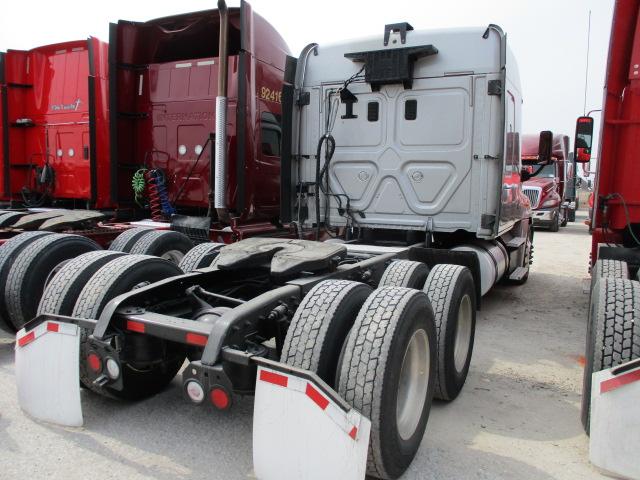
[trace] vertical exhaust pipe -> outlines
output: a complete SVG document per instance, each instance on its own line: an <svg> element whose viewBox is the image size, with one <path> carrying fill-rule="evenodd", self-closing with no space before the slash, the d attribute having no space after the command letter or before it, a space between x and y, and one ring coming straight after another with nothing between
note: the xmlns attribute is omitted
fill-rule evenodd
<svg viewBox="0 0 640 480"><path fill-rule="evenodd" d="M220 19L219 42L219 54L218 87L216 101L215 156L214 207L220 220L225 221L230 220L226 203L227 179L227 150L226 127L227 99L228 55L228 10L225 0L218 0L218 8ZM210 204L210 216L214 215Z"/></svg>

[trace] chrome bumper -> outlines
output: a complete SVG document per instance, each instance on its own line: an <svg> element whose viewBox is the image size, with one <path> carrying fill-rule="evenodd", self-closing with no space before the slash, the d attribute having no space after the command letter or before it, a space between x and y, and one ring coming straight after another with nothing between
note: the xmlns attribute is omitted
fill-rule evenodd
<svg viewBox="0 0 640 480"><path fill-rule="evenodd" d="M557 209L540 209L532 211L532 217L534 224L550 223L554 220L557 213Z"/></svg>

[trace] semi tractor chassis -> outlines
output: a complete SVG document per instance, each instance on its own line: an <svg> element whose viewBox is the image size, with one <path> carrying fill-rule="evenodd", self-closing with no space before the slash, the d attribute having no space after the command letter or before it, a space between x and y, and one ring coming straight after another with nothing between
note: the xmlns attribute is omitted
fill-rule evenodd
<svg viewBox="0 0 640 480"><path fill-rule="evenodd" d="M273 420L269 421L271 435L258 426L266 408L274 403L272 394L260 396L261 382L272 388L303 382L305 395L296 401L310 400L324 410L331 406L349 427L344 439L369 445L367 472L386 479L398 477L413 459L424 433L432 398L455 399L465 382L472 354L481 270L476 253L415 246L405 248L278 239L252 238L221 248L213 266L184 274L170 261L149 256L120 254L98 270L81 256L67 275L55 276L44 293L39 310L56 313L40 314L18 333L16 351L19 391L23 408L36 418L71 425L82 425L80 383L90 390L111 397L136 400L156 394L168 385L188 358L182 377L185 398L195 404L210 404L221 411L230 408L235 394L256 394L254 440L256 470L272 468L272 460L259 461L267 448L273 458ZM366 453L349 460L364 475ZM295 411L295 402L288 402L288 415L306 423ZM61 354L64 340L71 342L70 355ZM65 408L50 409L52 399ZM371 442L366 438L370 420ZM287 431L289 441L296 436Z"/></svg>

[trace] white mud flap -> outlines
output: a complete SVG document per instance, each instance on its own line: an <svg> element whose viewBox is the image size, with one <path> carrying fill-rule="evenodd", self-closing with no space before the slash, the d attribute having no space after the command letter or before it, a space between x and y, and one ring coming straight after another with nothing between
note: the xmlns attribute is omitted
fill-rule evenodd
<svg viewBox="0 0 640 480"><path fill-rule="evenodd" d="M83 419L80 396L79 363L79 329L77 325L47 321L28 332L23 329L16 335L15 360L19 404L26 413L36 419L66 426L82 426Z"/></svg>
<svg viewBox="0 0 640 480"><path fill-rule="evenodd" d="M321 479L360 480L365 478L368 446L371 424L368 419L339 400L337 394L312 374L298 375L288 369L274 369L259 366L256 384L253 431L253 455L255 475L259 480L310 480Z"/></svg>
<svg viewBox="0 0 640 480"><path fill-rule="evenodd" d="M592 379L590 430L590 461L597 467L618 477L633 479L640 479L640 462L637 457L640 450L640 360L635 360L614 368L594 373Z"/></svg>

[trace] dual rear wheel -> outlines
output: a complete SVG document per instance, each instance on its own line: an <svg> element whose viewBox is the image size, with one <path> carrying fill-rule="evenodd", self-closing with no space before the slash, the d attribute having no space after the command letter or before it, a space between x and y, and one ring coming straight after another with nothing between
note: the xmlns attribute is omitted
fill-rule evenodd
<svg viewBox="0 0 640 480"><path fill-rule="evenodd" d="M475 291L469 269L454 265L437 265L431 271L422 263L401 260L394 262L385 270L377 290L361 283L342 280L328 280L320 283L310 290L296 311L285 340L280 361L293 366L314 371L350 404L372 421L367 468L368 474L378 478L396 478L404 472L414 458L424 434L433 397L450 400L457 396L466 378L472 352L475 323Z"/></svg>
<svg viewBox="0 0 640 480"><path fill-rule="evenodd" d="M165 259L143 255L126 255L112 250L84 254L65 265L49 283L40 302L38 313L46 313L66 315L82 318L98 319L105 306L114 298L139 286L182 274L182 270L175 264ZM97 386L91 380L88 359L92 351L88 331L83 329L80 336L80 378L83 385L90 390L108 396L134 400L154 395L163 389L175 377L186 357L186 352L183 346L155 338L134 333L127 333L121 346L124 357L121 372L124 387L120 390Z"/></svg>

